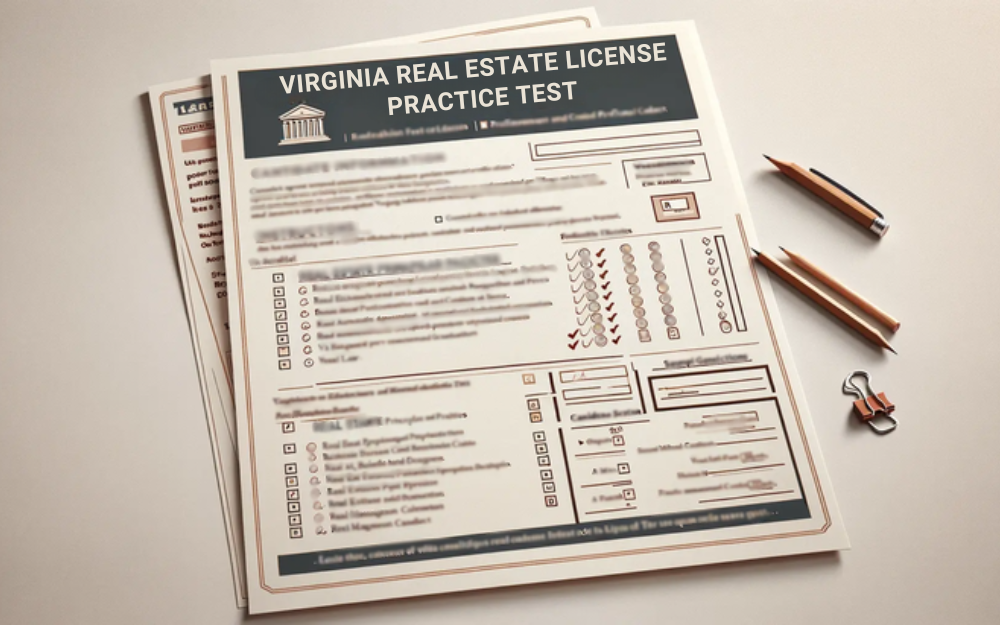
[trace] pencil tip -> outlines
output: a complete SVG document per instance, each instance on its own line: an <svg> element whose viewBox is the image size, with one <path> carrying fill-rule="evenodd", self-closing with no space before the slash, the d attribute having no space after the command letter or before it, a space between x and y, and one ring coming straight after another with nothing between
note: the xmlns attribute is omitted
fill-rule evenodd
<svg viewBox="0 0 1000 625"><path fill-rule="evenodd" d="M764 158L772 162L773 164L774 160L771 157L765 154L763 154Z"/></svg>
<svg viewBox="0 0 1000 625"><path fill-rule="evenodd" d="M898 353L892 346L887 344L887 349L898 355Z"/></svg>
<svg viewBox="0 0 1000 625"><path fill-rule="evenodd" d="M786 254L788 254L788 250L782 246L778 245L779 249Z"/></svg>
<svg viewBox="0 0 1000 625"><path fill-rule="evenodd" d="M760 254L760 252L754 248L750 247L751 251L753 252L755 256Z"/></svg>

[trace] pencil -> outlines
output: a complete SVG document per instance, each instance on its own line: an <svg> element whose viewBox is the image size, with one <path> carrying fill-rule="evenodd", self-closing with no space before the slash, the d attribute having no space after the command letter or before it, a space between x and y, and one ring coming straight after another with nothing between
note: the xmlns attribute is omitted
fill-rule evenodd
<svg viewBox="0 0 1000 625"><path fill-rule="evenodd" d="M840 184L814 169L808 170L792 162L778 160L764 155L779 171L800 185L878 236L883 237L888 231L889 225L882 214L872 206Z"/></svg>
<svg viewBox="0 0 1000 625"><path fill-rule="evenodd" d="M896 353L896 351L876 329L792 271L767 254L754 249L757 260L771 272L824 308L848 326L876 345Z"/></svg>
<svg viewBox="0 0 1000 625"><path fill-rule="evenodd" d="M795 265L801 268L829 287L893 332L898 331L901 323L896 319L859 294L855 292L826 272L800 255L778 246Z"/></svg>

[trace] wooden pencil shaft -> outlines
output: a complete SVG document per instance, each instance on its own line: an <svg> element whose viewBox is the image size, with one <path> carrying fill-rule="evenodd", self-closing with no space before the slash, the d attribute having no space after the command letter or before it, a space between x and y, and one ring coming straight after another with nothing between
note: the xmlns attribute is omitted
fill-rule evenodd
<svg viewBox="0 0 1000 625"><path fill-rule="evenodd" d="M766 253L758 252L757 259L771 272L821 306L844 323L872 342L883 348L892 349L890 345L876 329L808 282L781 264L775 259Z"/></svg>
<svg viewBox="0 0 1000 625"><path fill-rule="evenodd" d="M791 261L821 282L829 287L895 333L901 325L899 321L859 294L854 291L810 261L800 255L785 249L781 248Z"/></svg>
<svg viewBox="0 0 1000 625"><path fill-rule="evenodd" d="M866 228L870 228L872 224L879 216L868 208L822 178L796 164L775 159L769 159L779 170L783 174L791 178L797 183L819 197L832 206L850 217L855 221Z"/></svg>

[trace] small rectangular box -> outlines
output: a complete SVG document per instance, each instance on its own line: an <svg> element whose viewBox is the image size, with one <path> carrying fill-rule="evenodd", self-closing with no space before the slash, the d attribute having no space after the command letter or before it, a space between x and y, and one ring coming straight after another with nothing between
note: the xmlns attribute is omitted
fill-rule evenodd
<svg viewBox="0 0 1000 625"><path fill-rule="evenodd" d="M651 197L656 222L666 222L699 219L700 215L695 194L690 192L667 195L656 195Z"/></svg>

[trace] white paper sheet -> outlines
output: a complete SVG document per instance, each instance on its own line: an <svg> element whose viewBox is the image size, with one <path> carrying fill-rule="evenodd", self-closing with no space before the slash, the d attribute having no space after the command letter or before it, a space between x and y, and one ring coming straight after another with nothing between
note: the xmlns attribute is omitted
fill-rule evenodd
<svg viewBox="0 0 1000 625"><path fill-rule="evenodd" d="M749 249L755 237L697 34L689 22L456 43L241 59L213 62L233 353L251 612L260 612L846 548L843 528L765 275L756 272Z"/></svg>

